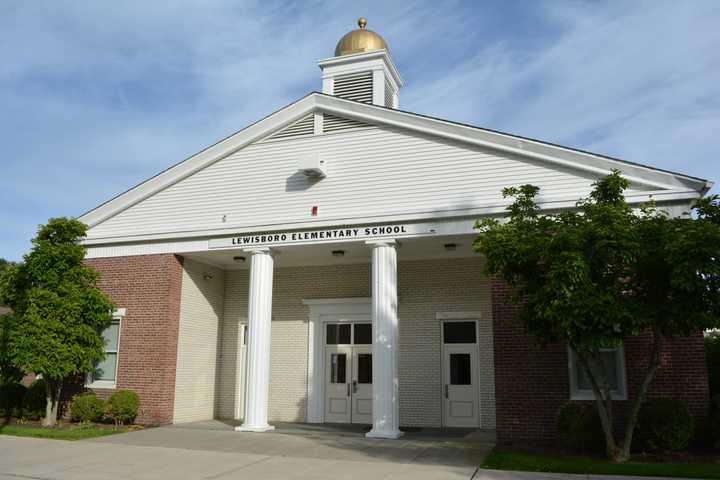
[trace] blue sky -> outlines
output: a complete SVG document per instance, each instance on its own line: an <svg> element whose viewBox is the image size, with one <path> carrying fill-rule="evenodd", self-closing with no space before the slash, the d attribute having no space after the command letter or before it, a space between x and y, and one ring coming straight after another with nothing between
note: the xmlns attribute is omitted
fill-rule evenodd
<svg viewBox="0 0 720 480"><path fill-rule="evenodd" d="M76 216L320 86L317 60L331 56L336 42L364 14L369 28L383 35L406 83L400 97L402 109L577 147L720 182L720 1L555 1L380 2L158 1L37 1L1 3L0 8L0 223L0 257L17 260L27 251L37 226L53 216Z"/></svg>

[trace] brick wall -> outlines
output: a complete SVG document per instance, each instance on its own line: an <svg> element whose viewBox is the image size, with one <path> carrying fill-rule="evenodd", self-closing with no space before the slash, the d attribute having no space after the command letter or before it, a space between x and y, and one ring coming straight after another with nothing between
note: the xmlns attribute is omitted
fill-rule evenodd
<svg viewBox="0 0 720 480"><path fill-rule="evenodd" d="M551 442L556 438L556 416L560 408L570 397L567 348L565 344L555 344L540 348L532 338L526 335L517 318L519 306L506 303L509 291L500 280L492 279L492 301L494 324L497 437L500 443ZM648 391L648 397L670 396L685 401L700 425L707 413L709 398L708 380L702 334L698 334L688 338L681 337L667 343L662 356L662 363ZM629 399L635 398L639 384L644 374L651 338L648 333L628 340L624 345ZM629 401L617 401L615 409L621 423Z"/></svg>
<svg viewBox="0 0 720 480"><path fill-rule="evenodd" d="M117 389L133 389L141 397L141 410L137 422L149 424L163 424L172 422L174 398L182 279L182 259L171 254L90 259L85 262L101 273L99 288L110 297L117 307L126 309L126 316L122 319L118 361ZM113 390L96 390L99 396L107 398Z"/></svg>

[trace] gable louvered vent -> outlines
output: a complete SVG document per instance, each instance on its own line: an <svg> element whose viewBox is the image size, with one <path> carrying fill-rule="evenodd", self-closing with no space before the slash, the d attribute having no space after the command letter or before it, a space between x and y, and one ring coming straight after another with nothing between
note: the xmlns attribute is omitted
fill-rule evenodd
<svg viewBox="0 0 720 480"><path fill-rule="evenodd" d="M385 83L385 87L384 91L385 95L385 106L389 108L393 108L393 92L389 82L386 78Z"/></svg>
<svg viewBox="0 0 720 480"><path fill-rule="evenodd" d="M323 125L323 129L324 133L330 133L373 126L372 125L348 118L339 117L329 114L324 114Z"/></svg>
<svg viewBox="0 0 720 480"><path fill-rule="evenodd" d="M372 71L343 75L335 77L333 91L334 95L339 97L366 103L372 103L373 95L373 76Z"/></svg>
<svg viewBox="0 0 720 480"><path fill-rule="evenodd" d="M309 114L293 124L268 137L265 141L283 140L297 137L310 136L314 134L314 114Z"/></svg>

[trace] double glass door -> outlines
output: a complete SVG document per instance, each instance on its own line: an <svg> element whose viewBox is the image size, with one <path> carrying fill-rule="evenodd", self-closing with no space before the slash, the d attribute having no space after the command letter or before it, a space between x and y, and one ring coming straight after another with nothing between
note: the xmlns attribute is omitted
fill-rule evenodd
<svg viewBox="0 0 720 480"><path fill-rule="evenodd" d="M325 382L325 421L331 423L353 423L368 424L372 423L372 366L371 323L340 323L326 325Z"/></svg>

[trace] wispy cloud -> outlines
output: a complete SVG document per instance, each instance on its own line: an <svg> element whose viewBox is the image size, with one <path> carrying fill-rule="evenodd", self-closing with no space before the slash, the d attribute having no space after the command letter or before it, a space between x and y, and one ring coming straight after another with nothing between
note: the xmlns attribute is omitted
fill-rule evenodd
<svg viewBox="0 0 720 480"><path fill-rule="evenodd" d="M720 51L720 2L576 2L358 2L350 9L346 2L256 2L175 0L171 1L87 2L37 1L0 5L0 160L2 168L0 256L17 260L28 247L36 225L55 215L77 215L193 153L321 86L316 60L331 56L334 44L361 14L387 39L408 87L400 94L402 108L592 150L713 179L720 179L717 157L720 152L720 67L716 52Z"/></svg>

